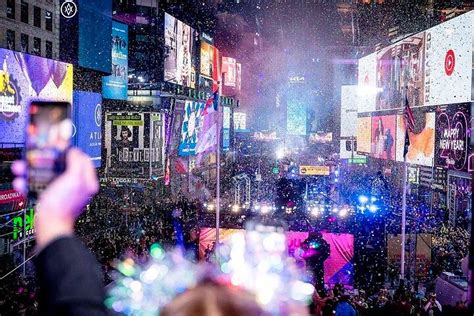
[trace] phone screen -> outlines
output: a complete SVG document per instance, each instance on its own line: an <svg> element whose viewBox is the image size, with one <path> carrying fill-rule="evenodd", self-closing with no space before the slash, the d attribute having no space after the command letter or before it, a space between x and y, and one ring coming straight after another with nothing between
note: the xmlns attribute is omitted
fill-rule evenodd
<svg viewBox="0 0 474 316"><path fill-rule="evenodd" d="M28 166L28 178L29 192L30 196L36 197L38 193L44 190L51 181L65 170L65 152L70 147L73 127L70 115L70 104L63 102L31 102L29 110L29 124L27 130L27 144L26 159Z"/></svg>

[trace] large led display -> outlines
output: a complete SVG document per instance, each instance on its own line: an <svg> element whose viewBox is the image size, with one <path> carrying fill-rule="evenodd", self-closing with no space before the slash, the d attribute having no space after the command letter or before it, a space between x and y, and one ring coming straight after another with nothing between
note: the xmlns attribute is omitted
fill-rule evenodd
<svg viewBox="0 0 474 316"><path fill-rule="evenodd" d="M236 61L234 58L228 57L222 57L222 72L224 76L224 87L235 88L237 83L237 79L236 75L237 75Z"/></svg>
<svg viewBox="0 0 474 316"><path fill-rule="evenodd" d="M287 133L290 135L297 135L304 136L307 132L307 128L306 124L307 118L306 105L303 101L293 97L288 98L287 105Z"/></svg>
<svg viewBox="0 0 474 316"><path fill-rule="evenodd" d="M433 166L435 135L435 113L418 113L414 110L415 120L415 128L413 133L409 132L410 144L406 157L406 161L411 164L421 165L430 167ZM397 150L396 157L397 161L404 161L403 152L404 152L405 134L405 123L402 115L397 115L397 133L396 146Z"/></svg>
<svg viewBox="0 0 474 316"><path fill-rule="evenodd" d="M402 40L377 52L377 66L376 70L377 74L377 87L376 110L381 110L399 108L404 106L406 94L411 107L423 105L424 95L424 64L425 34L422 32Z"/></svg>
<svg viewBox="0 0 474 316"><path fill-rule="evenodd" d="M214 51L213 46L205 41L201 41L200 60L200 74L209 78L213 78L213 65Z"/></svg>
<svg viewBox="0 0 474 316"><path fill-rule="evenodd" d="M357 152L366 153L371 153L371 129L372 125L370 117L359 117L357 123Z"/></svg>
<svg viewBox="0 0 474 316"><path fill-rule="evenodd" d="M38 100L63 101L72 103L73 81L73 66L69 64L26 54L11 51L4 49L0 49L0 143L5 147L13 147L7 143L24 143L29 101L33 99Z"/></svg>
<svg viewBox="0 0 474 316"><path fill-rule="evenodd" d="M102 83L102 93L104 98L108 99L123 100L127 100L128 84L128 25L120 23L114 21L112 25L112 75L103 78Z"/></svg>
<svg viewBox="0 0 474 316"><path fill-rule="evenodd" d="M90 156L95 166L100 168L101 164L101 142L102 138L101 131L102 99L100 94L96 93L79 91L75 91L74 94L73 104L74 114L73 120L75 125L75 129L74 144Z"/></svg>
<svg viewBox="0 0 474 316"><path fill-rule="evenodd" d="M193 45L194 35L194 29L167 13L165 13L165 24L164 28L165 32L165 43L166 53L164 61L164 80L173 83L188 87L193 87L195 83L195 73L193 65L194 43Z"/></svg>
<svg viewBox="0 0 474 316"><path fill-rule="evenodd" d="M137 112L105 112L105 141L104 141L107 154L107 159L106 170L109 175L130 177L135 178L148 178L150 174L150 159L152 165L161 163L162 155L157 153L161 152L161 148L157 151L155 146L162 146L161 138L159 128L162 124L155 125L156 118L149 113Z"/></svg>
<svg viewBox="0 0 474 316"><path fill-rule="evenodd" d="M111 46L103 43L109 43L112 29L112 0L80 0L78 9L79 21L78 27L79 29L78 62L79 66L105 72L111 72Z"/></svg>
<svg viewBox="0 0 474 316"><path fill-rule="evenodd" d="M472 11L429 29L425 33L426 40L425 63L425 105L438 105L467 102L471 101L472 83L472 76L474 20L474 12Z"/></svg>
<svg viewBox="0 0 474 316"><path fill-rule="evenodd" d="M443 168L463 171L467 171L469 154L469 132L470 104L464 104L462 105L454 105L448 106L444 111L436 112L436 126L435 149L435 158L436 166L445 167Z"/></svg>
<svg viewBox="0 0 474 316"><path fill-rule="evenodd" d="M396 118L395 114L390 116L378 116L372 117L371 156L377 158L391 160L395 160L396 132Z"/></svg>
<svg viewBox="0 0 474 316"><path fill-rule="evenodd" d="M246 113L240 112L234 112L234 130L238 132L247 130L247 118Z"/></svg>
<svg viewBox="0 0 474 316"><path fill-rule="evenodd" d="M358 81L357 100L358 112L371 112L375 110L376 96L376 54L374 53L359 59L358 64Z"/></svg>

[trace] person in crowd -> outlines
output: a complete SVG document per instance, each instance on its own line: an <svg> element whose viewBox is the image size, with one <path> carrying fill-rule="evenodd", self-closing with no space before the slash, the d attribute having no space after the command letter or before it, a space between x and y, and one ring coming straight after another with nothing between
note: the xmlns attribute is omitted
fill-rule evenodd
<svg viewBox="0 0 474 316"><path fill-rule="evenodd" d="M342 294L335 310L335 316L357 316L357 313L354 307L350 304L349 299L350 301L350 296L345 294Z"/></svg>
<svg viewBox="0 0 474 316"><path fill-rule="evenodd" d="M98 192L99 186L95 170L89 157L77 149L72 148L67 155L67 167L65 172L57 177L40 196L35 221L38 254L36 264L40 290L39 295L39 303L40 315L84 315L91 316L108 315L104 304L105 294L97 261L90 252L74 235L74 225L77 218L82 212L92 196ZM163 308L161 314L167 316L210 316L214 315L239 316L256 316L263 315L262 309L251 294L240 288L229 285L222 285L212 281L202 281L192 289L183 292ZM22 162L16 162L13 166L13 172L18 176L14 181L15 189L26 192L26 165ZM305 306L289 306L288 315L308 315Z"/></svg>
<svg viewBox="0 0 474 316"><path fill-rule="evenodd" d="M435 293L431 293L428 298L428 300L424 308L425 311L427 316L438 316L442 315L442 307L438 300L436 299L436 295Z"/></svg>

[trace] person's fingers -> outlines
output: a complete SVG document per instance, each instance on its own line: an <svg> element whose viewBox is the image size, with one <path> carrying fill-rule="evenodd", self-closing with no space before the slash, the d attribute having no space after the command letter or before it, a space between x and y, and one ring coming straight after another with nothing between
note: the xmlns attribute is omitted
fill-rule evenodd
<svg viewBox="0 0 474 316"><path fill-rule="evenodd" d="M16 160L18 161L14 161L11 167L12 172L15 176L19 177L23 177L26 176L27 169L27 165L25 161L21 160Z"/></svg>
<svg viewBox="0 0 474 316"><path fill-rule="evenodd" d="M26 194L27 192L27 183L26 179L22 178L15 178L13 181L13 188L17 191L23 194Z"/></svg>

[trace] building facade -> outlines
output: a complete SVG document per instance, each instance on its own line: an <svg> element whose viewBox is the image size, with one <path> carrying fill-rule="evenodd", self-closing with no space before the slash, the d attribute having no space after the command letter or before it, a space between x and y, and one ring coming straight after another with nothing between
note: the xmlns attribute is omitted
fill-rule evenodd
<svg viewBox="0 0 474 316"><path fill-rule="evenodd" d="M59 0L6 0L0 2L0 47L48 58L58 59L59 55Z"/></svg>

